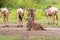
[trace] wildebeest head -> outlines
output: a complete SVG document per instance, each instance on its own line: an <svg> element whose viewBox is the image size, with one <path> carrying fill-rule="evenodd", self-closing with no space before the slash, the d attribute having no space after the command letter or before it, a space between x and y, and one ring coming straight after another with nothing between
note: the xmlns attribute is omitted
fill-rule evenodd
<svg viewBox="0 0 60 40"><path fill-rule="evenodd" d="M35 9L31 8L26 9L31 12L35 12Z"/></svg>
<svg viewBox="0 0 60 40"><path fill-rule="evenodd" d="M30 23L34 21L33 17L28 17L28 22L30 22Z"/></svg>
<svg viewBox="0 0 60 40"><path fill-rule="evenodd" d="M51 7L53 6L49 6L46 8L44 8L43 11L48 11L46 10Z"/></svg>
<svg viewBox="0 0 60 40"><path fill-rule="evenodd" d="M44 11L42 12L45 12L45 16L48 16L46 15L48 11L48 9L46 8L42 10Z"/></svg>
<svg viewBox="0 0 60 40"><path fill-rule="evenodd" d="M52 6L48 6L48 7L43 9L44 13L45 11L45 16L51 16L50 13L49 8L53 7Z"/></svg>
<svg viewBox="0 0 60 40"><path fill-rule="evenodd" d="M53 7L51 5L46 8L48 8Z"/></svg>
<svg viewBox="0 0 60 40"><path fill-rule="evenodd" d="M33 17L33 19L35 15L34 11L35 13L35 9L31 8L26 9L28 10L28 17Z"/></svg>

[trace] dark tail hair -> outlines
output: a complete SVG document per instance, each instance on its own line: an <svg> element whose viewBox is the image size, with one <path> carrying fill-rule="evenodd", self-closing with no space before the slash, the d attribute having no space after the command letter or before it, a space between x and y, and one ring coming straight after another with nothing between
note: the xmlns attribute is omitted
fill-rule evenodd
<svg viewBox="0 0 60 40"><path fill-rule="evenodd" d="M22 18L19 14L19 19L23 20L22 19Z"/></svg>
<svg viewBox="0 0 60 40"><path fill-rule="evenodd" d="M58 15L56 15L56 19L58 20Z"/></svg>

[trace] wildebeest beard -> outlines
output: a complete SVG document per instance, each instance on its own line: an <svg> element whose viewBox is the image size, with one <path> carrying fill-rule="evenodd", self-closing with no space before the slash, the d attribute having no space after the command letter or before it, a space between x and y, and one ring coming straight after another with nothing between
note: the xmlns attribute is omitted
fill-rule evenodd
<svg viewBox="0 0 60 40"><path fill-rule="evenodd" d="M23 20L22 19L22 18L19 14L19 19Z"/></svg>

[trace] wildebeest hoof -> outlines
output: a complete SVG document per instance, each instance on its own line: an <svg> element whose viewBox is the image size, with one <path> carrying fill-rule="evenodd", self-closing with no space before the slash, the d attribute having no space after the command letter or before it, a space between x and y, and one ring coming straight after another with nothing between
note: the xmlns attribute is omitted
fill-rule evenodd
<svg viewBox="0 0 60 40"><path fill-rule="evenodd" d="M31 29L27 29L27 31L31 31Z"/></svg>
<svg viewBox="0 0 60 40"><path fill-rule="evenodd" d="M23 25L19 26L22 27L23 27Z"/></svg>
<svg viewBox="0 0 60 40"><path fill-rule="evenodd" d="M1 26L4 28L5 28L5 26Z"/></svg>
<svg viewBox="0 0 60 40"><path fill-rule="evenodd" d="M19 24L17 27L23 27L23 25L20 26Z"/></svg>
<svg viewBox="0 0 60 40"><path fill-rule="evenodd" d="M16 26L19 27L20 27L20 25Z"/></svg>

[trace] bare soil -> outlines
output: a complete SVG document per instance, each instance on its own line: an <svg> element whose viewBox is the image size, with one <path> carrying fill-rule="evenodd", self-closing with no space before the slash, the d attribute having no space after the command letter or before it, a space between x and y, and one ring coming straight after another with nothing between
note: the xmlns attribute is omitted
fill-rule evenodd
<svg viewBox="0 0 60 40"><path fill-rule="evenodd" d="M11 24L13 23L9 24L9 27L4 27L4 29L2 24L0 24L0 35L28 35L32 36L30 35L36 36L34 35L38 36L42 35L43 36L48 36L48 35L52 36L56 36L56 35L60 36L60 28L44 28L48 31L41 30L35 31L29 31L25 30L28 28L26 28L26 24L25 22L23 27L17 27L17 24Z"/></svg>

